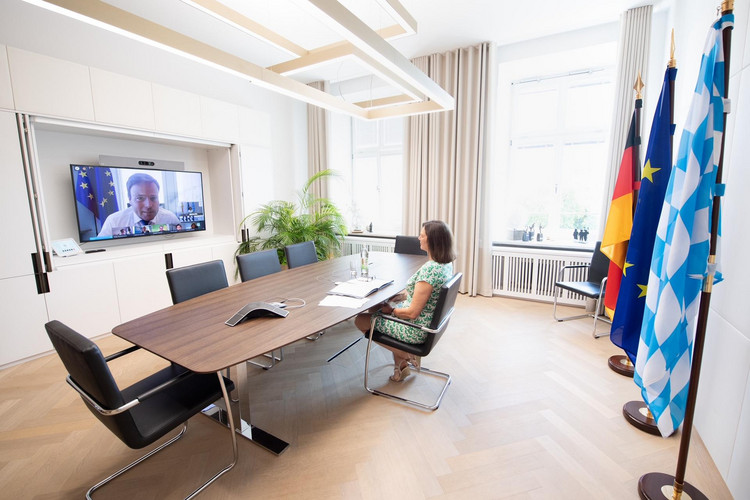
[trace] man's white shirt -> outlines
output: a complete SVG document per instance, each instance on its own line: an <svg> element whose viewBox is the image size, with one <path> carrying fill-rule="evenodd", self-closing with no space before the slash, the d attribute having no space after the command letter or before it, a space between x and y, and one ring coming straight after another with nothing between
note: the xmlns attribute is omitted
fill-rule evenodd
<svg viewBox="0 0 750 500"><path fill-rule="evenodd" d="M134 211L131 206L127 208L114 213L107 217L97 237L113 236L113 230L125 227L133 227L140 224L141 219ZM178 224L180 222L176 215L170 211L160 207L156 215L148 224Z"/></svg>

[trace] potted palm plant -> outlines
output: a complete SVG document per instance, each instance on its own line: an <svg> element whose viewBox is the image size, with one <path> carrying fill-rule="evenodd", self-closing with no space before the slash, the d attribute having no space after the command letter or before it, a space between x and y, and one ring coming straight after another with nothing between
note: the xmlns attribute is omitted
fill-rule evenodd
<svg viewBox="0 0 750 500"><path fill-rule="evenodd" d="M241 229L248 223L254 227L257 236L246 238L239 244L236 255L267 249L277 249L281 263L285 264L284 246L311 240L315 245L319 260L325 260L331 257L340 255L343 239L347 232L344 217L334 203L326 198L313 197L310 187L324 178L336 175L335 171L326 169L309 178L298 195L298 202L275 200L263 205L257 210L245 217L240 224Z"/></svg>

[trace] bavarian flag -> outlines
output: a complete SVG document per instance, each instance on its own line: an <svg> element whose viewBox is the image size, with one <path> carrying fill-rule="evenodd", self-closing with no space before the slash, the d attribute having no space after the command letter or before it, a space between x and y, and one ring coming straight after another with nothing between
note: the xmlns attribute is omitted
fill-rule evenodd
<svg viewBox="0 0 750 500"><path fill-rule="evenodd" d="M685 416L692 362L693 344L696 333L701 291L705 278L715 274L717 283L721 278L714 264L708 265L712 234L720 235L720 214L716 214L719 223L713 228L713 198L722 194L723 188L715 183L722 150L726 90L724 48L722 31L733 26L734 14L726 14L714 23L706 40L698 78L677 154L667 187L654 242L643 320L635 365L634 382L640 387L643 399L653 415L662 436L669 436L680 426Z"/></svg>
<svg viewBox="0 0 750 500"><path fill-rule="evenodd" d="M671 122L672 118L672 88L677 72L677 68L667 68L664 77L663 85L652 123L642 176L620 287L610 334L610 340L624 351L634 364L636 359L644 310L648 278L657 227L672 167L672 137L674 133L674 126Z"/></svg>
<svg viewBox="0 0 750 500"><path fill-rule="evenodd" d="M615 311L621 281L624 269L627 250L633 224L634 196L635 183L638 179L640 170L639 159L640 133L636 129L637 116L642 106L642 100L637 98L630 126L626 144L617 178L601 245L601 252L610 259L604 302L606 314L612 319Z"/></svg>

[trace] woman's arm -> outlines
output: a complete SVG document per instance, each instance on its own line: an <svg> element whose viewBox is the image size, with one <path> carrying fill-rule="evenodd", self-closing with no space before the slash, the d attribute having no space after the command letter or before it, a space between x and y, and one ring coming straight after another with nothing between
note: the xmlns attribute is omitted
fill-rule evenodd
<svg viewBox="0 0 750 500"><path fill-rule="evenodd" d="M415 287L409 307L393 309L391 314L401 319L414 320L419 316L427 303L434 288L428 283L424 281L418 281L415 285Z"/></svg>

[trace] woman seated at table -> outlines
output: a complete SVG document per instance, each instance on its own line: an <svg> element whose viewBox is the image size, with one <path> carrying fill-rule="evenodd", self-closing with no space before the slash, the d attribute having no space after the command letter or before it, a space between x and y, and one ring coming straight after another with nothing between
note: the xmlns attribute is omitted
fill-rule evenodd
<svg viewBox="0 0 750 500"><path fill-rule="evenodd" d="M448 225L441 221L434 220L423 223L419 236L420 248L427 252L429 260L408 280L405 291L392 298L391 305L385 304L380 308L380 312L423 326L430 325L442 285L453 276L452 262L455 258L452 235ZM410 344L420 344L424 342L427 334L416 328L383 318L376 318L375 329L389 336ZM390 379L394 381L402 381L410 374L409 363L418 368L420 360L414 355L395 348L383 345L392 351L395 365L394 372ZM366 334L370 329L371 313L357 315L355 325Z"/></svg>

